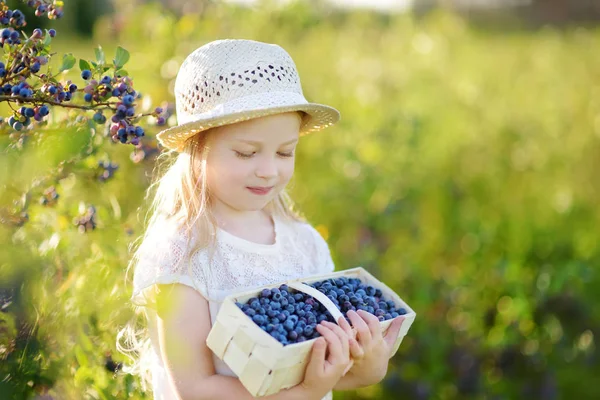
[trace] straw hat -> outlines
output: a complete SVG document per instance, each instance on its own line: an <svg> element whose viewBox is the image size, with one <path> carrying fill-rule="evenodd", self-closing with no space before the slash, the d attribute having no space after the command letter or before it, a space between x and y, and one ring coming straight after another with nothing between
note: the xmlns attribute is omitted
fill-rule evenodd
<svg viewBox="0 0 600 400"><path fill-rule="evenodd" d="M159 132L156 139L165 147L180 152L184 149L185 141L192 136L210 128L274 114L293 111L302 111L306 113L300 128L300 135L321 130L338 122L340 118L339 111L329 106L308 102L303 94L299 76L294 62L288 53L278 45L243 39L227 39L210 42L195 50L185 59L178 72L175 84L176 109L178 125Z"/></svg>

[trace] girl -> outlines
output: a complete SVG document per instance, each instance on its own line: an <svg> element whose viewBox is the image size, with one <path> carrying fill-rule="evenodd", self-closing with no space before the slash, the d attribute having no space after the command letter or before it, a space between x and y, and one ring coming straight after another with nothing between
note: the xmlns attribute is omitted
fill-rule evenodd
<svg viewBox="0 0 600 400"><path fill-rule="evenodd" d="M334 271L334 266L327 244L317 231L294 211L285 189L294 172L294 154L300 136L332 125L340 119L338 111L328 106L307 102L303 95L295 64L280 46L248 40L219 40L200 47L185 59L176 77L175 90L178 126L160 132L156 138L175 156L163 177L150 187L157 190L151 207L152 214L142 241L130 264L134 269L132 301L146 318L149 336L140 339L128 328L119 333L117 344L119 351L140 353L141 358L125 372L140 373L152 386L155 399L248 399L252 398L231 370L207 348L205 341L224 297L232 293L286 280ZM369 314L348 313L348 317L358 334L356 340L348 322L342 317L337 325L324 322L315 327L323 337L315 341L303 383L268 397L268 399L332 399L331 391L356 388L379 382L385 374L393 345L402 321L398 317L385 336L380 332L378 319ZM119 345L120 337L129 335L129 350ZM351 358L355 365L344 375Z"/></svg>

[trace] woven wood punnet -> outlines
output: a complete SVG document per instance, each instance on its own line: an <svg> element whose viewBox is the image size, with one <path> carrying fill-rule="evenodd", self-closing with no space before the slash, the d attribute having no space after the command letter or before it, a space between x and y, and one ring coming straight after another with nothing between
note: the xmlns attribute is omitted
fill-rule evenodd
<svg viewBox="0 0 600 400"><path fill-rule="evenodd" d="M270 395L287 388L293 387L303 381L306 366L310 357L311 349L315 339L284 346L257 325L237 306L235 302L244 303L249 299L257 296L265 288L275 288L285 283L292 289L309 294L324 305L336 321L343 314L324 294L305 284L332 278L346 277L359 279L365 284L380 289L386 299L393 300L397 308L402 307L406 309L407 313L397 338L393 352L395 354L417 315L396 293L361 267L347 270L286 281L231 295L225 298L206 342L208 347L231 368L248 391L255 397ZM383 333L387 331L392 320L380 322Z"/></svg>

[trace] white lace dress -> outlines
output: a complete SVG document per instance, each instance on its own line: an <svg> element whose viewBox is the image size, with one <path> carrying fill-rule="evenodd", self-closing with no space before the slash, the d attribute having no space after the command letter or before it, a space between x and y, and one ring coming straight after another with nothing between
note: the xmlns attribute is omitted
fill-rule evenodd
<svg viewBox="0 0 600 400"><path fill-rule="evenodd" d="M240 238L218 228L217 233L217 247L209 269L209 258L206 250L197 251L192 257L190 273L187 265L177 267L178 261L184 256L186 239L184 235L171 227L166 225L154 230L156 234L155 239L149 238L147 251L136 267L134 275L134 291L131 299L134 304L144 304L143 290L157 283L181 283L196 289L207 299L207 289L213 301L209 301L211 323L214 323L223 298L230 294L290 279L331 272L335 269L327 243L310 224L298 222L288 222L274 216L276 240L272 245L259 244ZM155 321L150 311L149 331L153 349L151 356L153 360L152 374L154 399L159 400L177 399L170 386L160 353ZM221 375L236 376L227 365L213 354L213 360L216 373ZM323 400L332 400L331 391Z"/></svg>

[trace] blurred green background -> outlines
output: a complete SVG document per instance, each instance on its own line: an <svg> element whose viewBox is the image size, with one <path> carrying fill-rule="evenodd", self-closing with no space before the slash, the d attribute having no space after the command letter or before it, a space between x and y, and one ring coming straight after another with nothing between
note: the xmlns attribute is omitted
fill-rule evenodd
<svg viewBox="0 0 600 400"><path fill-rule="evenodd" d="M63 53L71 52L78 58L93 59L94 47L101 44L110 59L119 44L132 53L127 68L136 88L155 106L173 101L172 90L178 67L188 53L210 40L237 37L276 43L285 48L296 62L307 99L339 108L343 121L329 131L305 137L298 148L296 173L290 191L304 213L329 242L338 270L361 265L392 287L418 314L382 384L350 392L335 392L334 399L600 399L600 387L593 383L600 374L597 342L600 335L599 212L600 122L600 31L594 22L600 12L591 2L530 2L518 8L473 9L448 6L454 2L416 2L412 10L390 12L335 8L323 1L257 2L250 8L213 1L114 2L66 0L64 20L51 21L30 17L28 29L41 26L58 30L53 46L58 64ZM154 166L156 128L150 129L144 143L145 157L132 155L132 146L111 143L74 116L72 125L53 125L18 144L5 128L0 135L0 399L81 399L146 398L137 379L114 371L126 359L114 349L116 333L133 314L127 301L132 288L125 275L131 243L140 235L145 206L143 197ZM82 234L72 220L95 206L97 228ZM101 160L119 164L111 179L99 179ZM55 205L42 205L38 200L51 185L60 196ZM80 82L76 67L64 76Z"/></svg>

